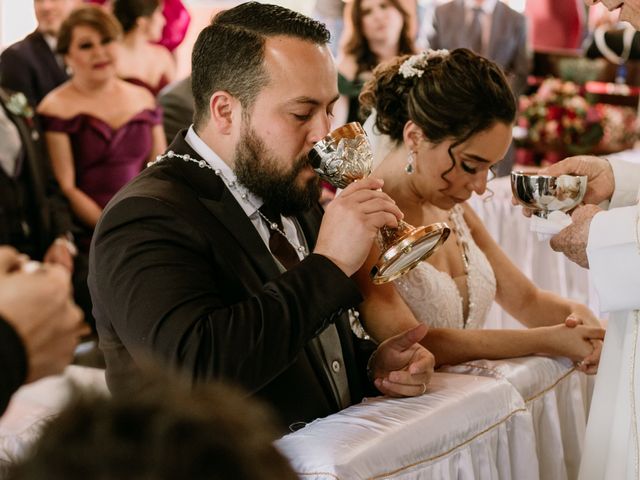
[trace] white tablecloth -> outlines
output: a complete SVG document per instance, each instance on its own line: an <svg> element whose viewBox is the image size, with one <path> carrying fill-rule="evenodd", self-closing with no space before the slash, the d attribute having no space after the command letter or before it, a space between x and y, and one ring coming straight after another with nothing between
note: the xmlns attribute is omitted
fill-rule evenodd
<svg viewBox="0 0 640 480"><path fill-rule="evenodd" d="M510 479L515 480L539 479L536 449L531 416L522 398L507 381L493 378L447 373L436 373L426 395L409 399L374 398L312 423L300 430L282 438L276 444L290 460L294 468L302 478L327 479L363 479L368 478L454 480Z"/></svg>
<svg viewBox="0 0 640 480"><path fill-rule="evenodd" d="M75 386L82 388L89 388L102 392L108 392L105 379L104 370L71 365L67 367L62 375L48 377L22 387L14 394L6 411L0 419L0 472L3 465L22 456L30 445L37 440L44 425L60 411L69 399Z"/></svg>
<svg viewBox="0 0 640 480"><path fill-rule="evenodd" d="M500 361L473 361L437 372L425 395L410 399L372 398L325 418L318 420L276 442L302 478L332 479L371 478L465 480L497 479L514 480L574 479L579 461L590 392L585 387L584 375L574 372L565 360L537 357ZM58 413L69 397L73 384L105 391L104 371L71 365L62 376L51 377L23 387L14 395L7 411L0 421L0 465L20 457L38 437L44 423Z"/></svg>
<svg viewBox="0 0 640 480"><path fill-rule="evenodd" d="M522 398L531 415L536 444L541 479L565 480L577 478L593 384L590 378L574 369L570 361L565 358L551 358L539 356L531 356L497 361L479 360L444 368L443 371L491 377L508 381Z"/></svg>

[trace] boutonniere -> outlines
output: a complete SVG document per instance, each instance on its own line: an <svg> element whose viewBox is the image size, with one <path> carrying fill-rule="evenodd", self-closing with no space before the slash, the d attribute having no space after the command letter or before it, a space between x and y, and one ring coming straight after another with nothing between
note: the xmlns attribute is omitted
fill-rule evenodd
<svg viewBox="0 0 640 480"><path fill-rule="evenodd" d="M34 128L34 110L29 103L25 95L19 91L11 95L5 104L6 108L13 114L23 118L31 130L31 134L34 140L38 140L38 133Z"/></svg>
<svg viewBox="0 0 640 480"><path fill-rule="evenodd" d="M25 95L20 92L18 92L11 95L6 103L6 106L9 111L15 115L25 118L27 122L31 125L34 114L34 110L29 104Z"/></svg>

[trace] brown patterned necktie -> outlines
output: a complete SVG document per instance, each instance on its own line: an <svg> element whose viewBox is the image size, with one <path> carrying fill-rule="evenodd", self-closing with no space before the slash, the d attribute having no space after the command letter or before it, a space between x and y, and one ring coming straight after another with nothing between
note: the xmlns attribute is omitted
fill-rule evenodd
<svg viewBox="0 0 640 480"><path fill-rule="evenodd" d="M269 229L270 233L269 242L269 248L271 252L288 271L290 269L301 261L298 256L296 250L286 237L280 231L284 232L280 213L269 205L265 204L258 210L269 220ZM272 228L272 224L277 225L277 229Z"/></svg>

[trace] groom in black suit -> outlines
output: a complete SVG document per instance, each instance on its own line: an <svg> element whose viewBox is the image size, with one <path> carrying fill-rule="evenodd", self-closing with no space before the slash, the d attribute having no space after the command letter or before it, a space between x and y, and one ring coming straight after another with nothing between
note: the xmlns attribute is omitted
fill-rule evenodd
<svg viewBox="0 0 640 480"><path fill-rule="evenodd" d="M92 240L89 281L101 346L106 359L108 386L118 389L134 377L135 365L148 355L184 372L196 382L219 378L239 384L273 405L284 422L292 428L355 403L374 390L399 397L423 394L433 369L433 356L417 342L427 333L424 324L376 346L357 342L350 329L347 311L362 300L352 276L365 261L380 226L395 226L402 215L390 198L379 190L382 181L371 178L350 185L323 213L318 203L318 179L306 157L313 145L328 133L332 107L338 98L336 70L328 46L329 34L323 24L279 6L249 2L221 13L200 33L192 54L192 85L195 102L194 125L176 137L167 154L120 191L104 210Z"/></svg>
<svg viewBox="0 0 640 480"><path fill-rule="evenodd" d="M0 56L0 85L10 90L25 93L31 105L37 106L47 93L67 80L68 76L61 58L55 55L56 36L62 23L74 7L80 3L78 0L34 0L34 9L38 25L37 29L22 40L8 47Z"/></svg>

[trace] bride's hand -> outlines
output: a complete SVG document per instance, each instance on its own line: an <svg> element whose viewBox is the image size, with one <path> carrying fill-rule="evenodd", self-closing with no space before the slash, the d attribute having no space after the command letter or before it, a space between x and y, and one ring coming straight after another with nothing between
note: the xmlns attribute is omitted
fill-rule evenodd
<svg viewBox="0 0 640 480"><path fill-rule="evenodd" d="M593 343L604 340L605 330L599 327L579 325L571 327L562 324L549 327L540 327L546 330L542 335L545 335L546 353L567 357L576 362L584 362L583 365L586 370L595 365L597 369L601 347Z"/></svg>
<svg viewBox="0 0 640 480"><path fill-rule="evenodd" d="M592 340L593 349L592 353L587 356L580 361L576 362L576 369L587 374L596 374L597 372L599 362L603 344L603 340ZM584 308L585 312L581 312L581 314L573 313L566 318L565 325L570 328L586 324L600 326L601 324L600 320L595 317L589 309Z"/></svg>

